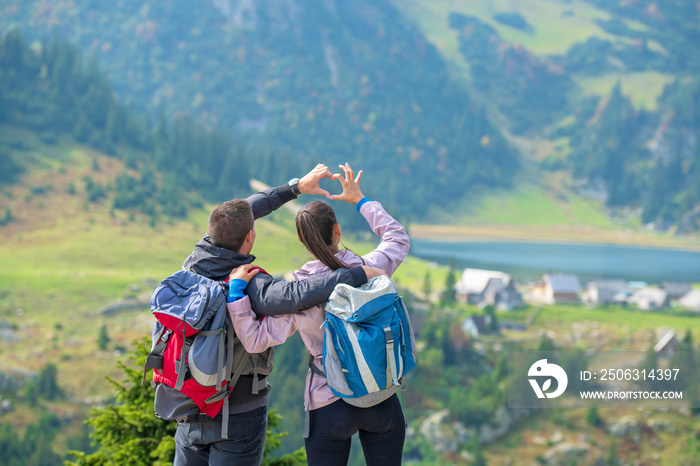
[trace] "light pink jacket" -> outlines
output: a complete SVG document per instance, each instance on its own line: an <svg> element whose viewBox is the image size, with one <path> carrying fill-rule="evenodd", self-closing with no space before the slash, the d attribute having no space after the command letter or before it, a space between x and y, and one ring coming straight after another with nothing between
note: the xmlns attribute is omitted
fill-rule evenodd
<svg viewBox="0 0 700 466"><path fill-rule="evenodd" d="M275 316L266 316L263 320L257 321L247 296L237 301L227 304L235 330L246 350L251 353L259 353L270 347L278 345L298 331L309 353L314 357L316 366L323 370L322 358L325 312L322 305L298 313ZM374 232L381 237L381 242L376 249L361 258L352 252L345 250L339 251L336 256L350 267L365 265L376 267L385 271L390 277L409 252L409 239L402 225L387 213L378 201L369 201L362 205L360 212L365 218ZM306 378L305 407L312 410L331 404L338 399L332 393L324 377L315 376L311 388L309 385L311 370ZM302 280L314 275L329 273L330 269L318 260L308 262L298 271L293 273L297 280Z"/></svg>

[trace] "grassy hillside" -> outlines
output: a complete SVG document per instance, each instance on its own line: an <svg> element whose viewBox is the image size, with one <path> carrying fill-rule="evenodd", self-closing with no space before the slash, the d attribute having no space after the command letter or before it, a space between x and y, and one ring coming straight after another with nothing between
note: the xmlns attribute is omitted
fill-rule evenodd
<svg viewBox="0 0 700 466"><path fill-rule="evenodd" d="M648 234L639 215L642 205L633 203L625 209L610 209L605 204L582 197L569 172L562 169L575 146L568 136L546 136L572 124L583 107L600 100L599 109L617 85L636 111L657 111L664 88L676 79L678 70L636 69L617 61L609 71L586 70L578 73L567 69L565 55L590 39L609 42L623 48L635 47L630 36L610 34L604 26L612 21L629 31L644 33L649 31L649 25L598 8L590 2L576 1L559 2L543 1L520 2L509 0L490 2L469 2L396 0L397 7L414 21L450 64L453 76L479 89L478 79L464 53L463 34L476 41L471 25L461 30L450 22L450 15L461 14L477 18L499 36L499 55L514 50L529 57L524 61L544 60L555 74L560 72L570 77L572 85L567 98L571 103L558 121L517 136L506 132L509 142L517 147L522 157L521 168L513 180L513 189L490 189L484 185L465 186L465 201L444 212L434 208L432 217L416 221L415 235L441 237L443 229L426 226L430 223L458 224L462 227L450 227L453 236L506 236L512 238L529 238L618 242L630 237L638 244L697 247L697 236L678 241L672 234ZM514 115L494 101L494 94L472 92L476 100L487 107L492 118L506 126L509 119L527 118L528 113ZM520 28L499 21L499 15L517 15L525 24ZM655 39L645 41L648 50L666 52ZM524 76L531 70L525 66L517 71ZM517 86L506 78L501 86ZM667 107L662 112L673 115ZM518 74L509 77L517 82Z"/></svg>
<svg viewBox="0 0 700 466"><path fill-rule="evenodd" d="M557 2L538 0L523 2L515 0L502 0L491 2L456 2L449 0L439 0L427 2L416 0L395 0L397 7L418 24L422 31L461 76L469 81L468 64L460 52L457 32L449 27L448 16L454 12L477 17L497 30L505 41L520 44L536 55L541 56L564 54L575 44L584 42L593 37L615 41L616 37L603 30L595 21L610 19L611 14L583 1ZM589 79L581 78L581 86L586 92L596 95L608 95L617 80L622 81L624 94L630 96L639 107L653 108L656 100L672 77L655 72L610 74L603 78ZM494 14L517 12L525 18L532 29L519 30L496 21ZM626 19L625 23L632 29L643 30L646 26Z"/></svg>
<svg viewBox="0 0 700 466"><path fill-rule="evenodd" d="M123 169L115 159L78 147L68 147L59 150L43 149L25 156L46 162L36 164L22 179L19 185L5 190L3 204L10 206L14 220L0 229L2 237L0 275L3 297L0 318L17 325L21 338L17 343L1 349L6 367L29 364L31 370L37 370L50 360L70 359L62 373L62 382L77 398L104 393L105 383L101 375L114 372L114 359L111 354L98 354L98 360L93 359L98 328L107 323L114 345L126 346L136 336L147 334L151 321L148 309L110 316L101 315L99 311L107 305L125 298L137 298L146 303L154 283L181 267L183 260L206 229L207 210L194 211L185 221L168 221L152 226L147 217L111 210L108 198L97 204L87 204L80 180L88 172L96 182L108 182ZM269 255L277 246L292 250L292 236L280 234L280 226L270 222L260 222L260 245L270 244ZM294 260L286 254L287 261L281 260L267 266L272 273L286 271ZM23 357L29 350L38 354L28 362ZM72 182L75 187L74 193L67 188ZM97 361L107 358L111 364Z"/></svg>
<svg viewBox="0 0 700 466"><path fill-rule="evenodd" d="M19 25L28 43L37 42L57 30L86 53L99 55L99 67L106 72L119 99L153 118L161 111L168 118L185 115L206 126L232 133L237 143L246 144L248 153L255 150L259 162L251 166L251 175L269 183L288 178L320 161L330 164L351 161L388 181L376 184L374 190L399 211L421 214L429 209L441 192L458 194L460 181L480 179L499 186L506 185L517 165L517 157L478 106L474 106L463 87L450 81L444 61L413 24L397 11L391 2L317 2L304 0L293 4L200 2L196 14L189 14L190 2L179 0L168 3L127 0L116 4L82 0L46 6L46 14L36 14L31 4L15 0L0 15L0 32L8 31L13 23ZM426 187L425 193L404 189L410 181ZM451 183L444 185L430 174L438 172ZM211 179L193 186L203 191L210 187ZM175 144L167 149L185 151L187 144ZM479 142L488 133L489 144Z"/></svg>
<svg viewBox="0 0 700 466"><path fill-rule="evenodd" d="M599 19L607 19L610 15L581 1L567 2L555 2L544 0L533 0L526 3L515 0L503 0L488 2L456 2L449 0L438 0L427 2L416 0L395 0L397 7L418 24L429 39L458 67L464 65L462 56L459 52L456 34L448 26L448 13L456 12L475 16L492 25L509 41L518 42L537 54L562 54L574 43L581 42L592 36L607 37L606 33L592 21ZM495 21L493 15L502 12L517 12L524 16L537 32L518 31ZM566 14L567 10L574 14Z"/></svg>
<svg viewBox="0 0 700 466"><path fill-rule="evenodd" d="M98 203L86 203L83 183L75 182L88 174L97 182L107 182L124 168L114 159L64 141L57 149L41 146L24 156L39 160L23 176L17 186L3 190L3 206L11 207L15 220L0 228L0 284L0 320L16 325L15 339L0 346L3 372L22 366L37 372L49 362L58 366L59 384L68 395L68 401L61 400L44 405L67 423L55 444L60 451L67 435L77 433L89 407L109 399L114 392L103 376L120 376L117 364L132 340L149 333L152 320L145 303L155 282L177 269L204 231L210 205L194 211L184 220L151 222L143 216L110 210L109 196ZM646 313L626 310L593 310L575 306L543 306L501 315L502 319L527 323L528 331L507 333L479 344L494 348L511 341L534 346L545 330L556 340L599 348L640 350L648 348L650 332L660 327L672 328L680 334L695 325L696 318L682 315ZM565 439L587 434L595 443L595 451L605 452L609 442L603 430L585 425L583 412L567 411L526 421L504 439L483 448L485 456L492 462L524 457L534 460L552 446L548 438L560 429ZM274 274L283 274L298 267L307 257L293 233L293 214L284 209L257 223L256 261ZM422 299L426 274L431 276L433 300L444 287L447 270L410 257L395 275L395 282ZM0 422L7 422L20 431L38 415L29 406L0 416ZM664 446L659 455L672 451L683 457L689 450L684 439L661 434ZM101 314L100 309L127 298L139 299L144 304L115 314ZM435 312L434 317L455 322L477 309L470 307ZM358 240L348 239L345 244L360 254L373 247L367 237ZM677 429L691 428L691 419L671 413L667 417ZM296 377L295 367L279 368L275 383L285 385L286 377ZM101 326L107 325L110 341L104 351L97 346ZM617 448L621 457L634 458L641 456L626 442ZM601 411L601 417L612 423L622 415L619 411ZM436 409L447 401L438 397L424 402ZM304 359L280 352L280 362ZM537 194L530 193L530 203L545 203ZM423 417L413 417L412 421L416 427ZM290 439L299 447L300 439L292 435ZM412 393L421 393L422 388L414 385ZM443 345L449 345L449 338L443 334ZM300 413L288 412L290 420ZM290 388L289 397L298 394Z"/></svg>
<svg viewBox="0 0 700 466"><path fill-rule="evenodd" d="M596 96L609 95L612 90L617 83L621 83L622 94L630 98L635 107L639 109L655 110L658 104L657 99L662 93L665 86L671 83L675 78L671 75L653 71L646 72L616 73L611 73L601 77L580 77L575 79L585 95L590 96Z"/></svg>
<svg viewBox="0 0 700 466"><path fill-rule="evenodd" d="M481 186L475 186L469 190L469 198L448 209L435 208L429 215L421 219L414 219L410 226L411 236L415 238L451 241L467 240L510 240L618 244L664 247L694 250L700 250L700 234L677 236L670 231L658 232L649 230L642 224L638 209L609 209L602 202L581 196L570 176L563 172L551 172L540 169L538 165L550 154L558 154L566 150L565 142L557 144L540 141L524 141L520 137L516 142L521 144L528 159L511 189L491 189Z"/></svg>
<svg viewBox="0 0 700 466"><path fill-rule="evenodd" d="M470 2L397 0L379 5L301 2L296 7L203 1L198 15L186 15L187 3L123 2L118 6L80 1L48 5L39 13L36 4L13 0L0 17L0 31L19 25L34 49L40 51L39 39L56 30L98 59L121 99L144 111L184 116L233 133L237 141L249 143L259 162L250 167L251 176L270 182L288 178L322 158L345 158L383 179L374 186L377 195L416 223L449 223L502 225L505 229L542 220L543 229L559 224L592 229L615 229L620 222L607 220L604 206L581 198L572 182L562 182L545 170L567 174L588 188L606 189L607 205L625 207L624 227L645 228L636 215L640 206L646 223L659 230L695 231L700 227L693 214L698 198L691 155L678 163L692 166L678 177L682 182L649 183L669 157L664 148L688 145L687 154L696 153L694 130L695 106L685 103L693 91L681 86L674 95L663 94L669 84L692 73L692 42L686 61L677 27L693 38L693 24L678 22L690 11L678 2L660 7L668 20L653 22L657 5L626 1L617 6L591 0ZM609 112L626 110L625 99L630 99L630 125L596 125L618 83L621 96ZM177 164L162 163L157 169L189 174L187 145L174 143L156 151L159 163L178 150ZM70 65L43 71L29 70L42 86L68 80ZM102 150L124 135L111 117L105 133ZM224 164L225 181L237 172L221 158L213 157L204 174ZM189 185L203 191L227 184L215 179L200 179ZM459 216L438 214L446 199L467 199L464 203L447 206ZM691 122L675 122L666 115L692 115ZM74 134L83 134L83 125L75 125ZM589 156L599 164L582 163ZM625 121L625 112L612 120ZM655 150L648 142L653 133Z"/></svg>

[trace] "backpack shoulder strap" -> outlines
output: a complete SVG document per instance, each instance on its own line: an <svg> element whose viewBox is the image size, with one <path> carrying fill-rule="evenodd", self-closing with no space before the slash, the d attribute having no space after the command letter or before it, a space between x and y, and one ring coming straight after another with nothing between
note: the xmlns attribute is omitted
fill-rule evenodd
<svg viewBox="0 0 700 466"><path fill-rule="evenodd" d="M385 326L383 329L385 340L387 360L387 385L399 385L398 381L401 376L398 372L396 364L396 359L394 356L394 337L390 326Z"/></svg>
<svg viewBox="0 0 700 466"><path fill-rule="evenodd" d="M158 342L149 353L144 363L143 374L141 385L145 385L146 378L148 369L163 369L163 358L162 354L166 347L168 339L173 330L168 329L164 326L161 326L160 329L153 338L153 340Z"/></svg>
<svg viewBox="0 0 700 466"><path fill-rule="evenodd" d="M224 384L220 391L206 400L205 403L209 403L217 401L223 397L221 436L224 439L228 439L229 398L231 389L235 386L243 371L245 364L251 355L246 351L232 375L233 366L234 334L232 321L230 315L227 311L226 331L227 333L226 363Z"/></svg>
<svg viewBox="0 0 700 466"><path fill-rule="evenodd" d="M314 375L326 378L325 373L314 364L315 359L313 355L309 354L309 368L311 372L309 382L309 403L305 410L305 419L304 438L308 438L310 433L310 414L311 392L311 388L313 380Z"/></svg>

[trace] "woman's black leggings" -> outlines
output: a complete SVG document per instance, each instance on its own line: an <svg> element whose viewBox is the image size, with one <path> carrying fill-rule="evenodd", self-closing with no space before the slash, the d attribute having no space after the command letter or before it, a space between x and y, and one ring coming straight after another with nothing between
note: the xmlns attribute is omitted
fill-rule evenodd
<svg viewBox="0 0 700 466"><path fill-rule="evenodd" d="M397 394L391 397L378 405L368 408L359 408L350 405L341 400L319 409L310 411L310 435L305 441L308 464L328 466L337 465L347 465L351 447L351 436L358 431L367 466L379 465L384 466L400 465L405 435L405 419Z"/></svg>

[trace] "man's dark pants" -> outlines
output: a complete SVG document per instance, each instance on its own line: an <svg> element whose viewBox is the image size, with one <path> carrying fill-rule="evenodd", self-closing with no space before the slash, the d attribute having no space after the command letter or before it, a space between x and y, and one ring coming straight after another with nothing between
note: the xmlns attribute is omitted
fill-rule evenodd
<svg viewBox="0 0 700 466"><path fill-rule="evenodd" d="M267 407L262 407L244 413L229 415L229 424L228 439L221 439L221 418L179 424L175 437L176 449L174 466L204 466L233 465L258 466L262 461L267 424Z"/></svg>

